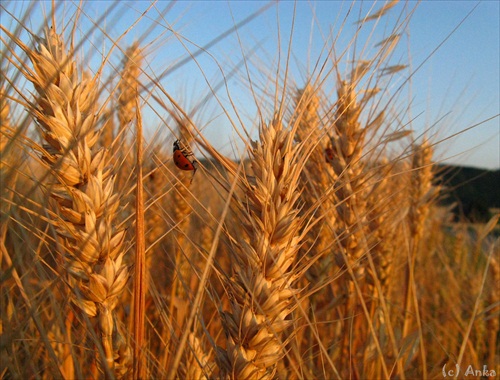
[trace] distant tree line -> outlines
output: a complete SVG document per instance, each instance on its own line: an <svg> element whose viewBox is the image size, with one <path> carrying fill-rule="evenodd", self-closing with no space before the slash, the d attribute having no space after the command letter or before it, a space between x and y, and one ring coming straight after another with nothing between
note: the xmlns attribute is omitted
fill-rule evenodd
<svg viewBox="0 0 500 380"><path fill-rule="evenodd" d="M456 204L453 211L456 220L465 219L474 222L483 222L488 220L492 215L492 208L500 209L500 169L494 171L475 168L445 165L438 165L438 174L441 183L444 187L443 196L441 201L443 205Z"/></svg>

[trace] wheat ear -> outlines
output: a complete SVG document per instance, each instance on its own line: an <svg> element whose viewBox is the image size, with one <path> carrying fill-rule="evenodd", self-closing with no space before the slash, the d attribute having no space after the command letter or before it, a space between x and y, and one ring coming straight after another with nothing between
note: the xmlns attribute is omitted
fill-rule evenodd
<svg viewBox="0 0 500 380"><path fill-rule="evenodd" d="M332 149L334 153L330 162L338 179L335 192L338 202L336 207L338 220L340 225L341 243L347 256L349 263L355 270L356 275L360 277L364 276L364 266L360 262L367 249L364 228L367 224L366 211L366 195L368 191L365 175L365 163L361 160L363 153L364 141L368 127L363 128L359 120L362 109L358 103L354 84L341 80L338 84L338 99L336 105L334 128L334 135L332 139Z"/></svg>
<svg viewBox="0 0 500 380"><path fill-rule="evenodd" d="M411 324L411 315L415 315L420 334L422 334L422 328L420 318L420 314L414 276L416 258L423 235L425 222L437 190L433 188L432 184L433 174L433 164L432 162L433 150L431 145L426 138L420 145L415 144L411 163L410 186L410 195L409 193L410 205L408 215L411 242L409 258L406 268L405 289L405 313L403 327L403 337L408 335ZM427 377L426 362L426 352L421 339L420 346L421 356L424 378ZM413 313L410 313L413 305Z"/></svg>
<svg viewBox="0 0 500 380"><path fill-rule="evenodd" d="M39 125L42 136L48 144L43 147L42 160L51 171L58 183L46 184L51 197L55 200L59 217L50 219L58 234L58 250L62 273L66 273L66 280L72 291L71 301L90 317L97 317L106 364L103 370L115 369L115 362L123 360L113 346L114 311L119 298L129 278L128 268L123 264L124 251L123 246L124 230L117 230L116 216L119 205L119 196L114 191L114 179L107 167L108 159L105 151L94 149L99 136L96 126L99 116L97 108L99 89L99 78L80 79L78 73L73 50L67 52L62 37L53 29L45 28L45 38L37 38L39 44L36 50L30 49L15 37L11 36L26 53L34 66L34 72L26 68L23 74L34 84L39 96L29 110ZM127 370L127 362L122 368L116 368L116 374Z"/></svg>
<svg viewBox="0 0 500 380"><path fill-rule="evenodd" d="M243 215L242 226L247 236L235 250L235 261L234 280L231 284L231 310L222 314L222 321L227 337L227 346L225 350L219 348L217 360L223 377L235 379L256 379L273 378L276 372L277 362L285 355L281 332L293 322L286 318L295 307L298 290L293 287L293 282L298 275L292 266L295 261L303 236L301 230L303 219L298 217L299 209L297 202L300 194L298 190L299 177L304 163L304 156L301 150L302 144L293 145L294 134L283 127L280 119L276 118L268 125L261 124L259 142L252 143L251 162L255 177L250 180L243 180L247 199L241 206Z"/></svg>
<svg viewBox="0 0 500 380"><path fill-rule="evenodd" d="M319 89L314 89L311 85L307 85L304 89L299 91L296 100L295 112L298 123L296 138L298 142L309 140L315 143L314 147L311 151L303 172L301 176L301 181L306 190L301 194L307 209L317 208L316 215L321 221L312 228L303 248L310 258L315 261L306 274L308 279L315 284L327 273L332 261L332 255L326 255L334 240L331 230L334 222L332 211L334 207L333 197L327 195L333 186L335 175L325 153L328 145L328 135L320 128L321 122L319 113L320 103Z"/></svg>

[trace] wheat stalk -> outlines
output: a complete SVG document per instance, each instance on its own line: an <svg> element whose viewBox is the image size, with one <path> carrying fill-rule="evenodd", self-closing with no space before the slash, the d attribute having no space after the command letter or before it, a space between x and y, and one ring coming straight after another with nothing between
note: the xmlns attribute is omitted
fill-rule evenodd
<svg viewBox="0 0 500 380"><path fill-rule="evenodd" d="M0 244L4 245L6 237L8 225L8 216L10 212L10 200L11 202L13 191L8 188L15 184L16 180L15 161L15 156L13 152L13 137L11 132L10 113L10 107L3 86L0 89L0 187L0 196L2 201L0 205L0 209L1 213L0 217L1 222L0 231Z"/></svg>

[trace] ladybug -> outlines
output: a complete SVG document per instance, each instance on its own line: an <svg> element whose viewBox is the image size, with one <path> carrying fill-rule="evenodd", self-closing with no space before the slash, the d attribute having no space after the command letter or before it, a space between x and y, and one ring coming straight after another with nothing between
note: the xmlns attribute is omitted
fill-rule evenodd
<svg viewBox="0 0 500 380"><path fill-rule="evenodd" d="M187 148L181 148L179 139L173 143L173 156L174 162L177 167L182 170L189 171L193 171L193 177L197 169L194 161L189 161L188 157L193 155L192 153L188 152Z"/></svg>
<svg viewBox="0 0 500 380"><path fill-rule="evenodd" d="M325 161L330 164L334 157L334 152L332 148L328 147L325 150Z"/></svg>

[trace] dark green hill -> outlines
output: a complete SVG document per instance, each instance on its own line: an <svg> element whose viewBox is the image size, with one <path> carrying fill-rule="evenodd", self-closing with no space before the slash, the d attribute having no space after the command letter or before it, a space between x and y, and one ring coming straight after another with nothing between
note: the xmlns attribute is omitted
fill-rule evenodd
<svg viewBox="0 0 500 380"><path fill-rule="evenodd" d="M485 221L489 219L492 208L500 208L500 170L487 170L469 167L465 167L446 165L438 165L438 175L444 188L442 204L446 204L457 203L457 207L453 210L457 218L464 217L471 221Z"/></svg>

